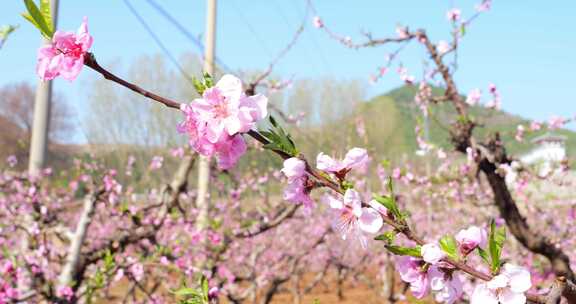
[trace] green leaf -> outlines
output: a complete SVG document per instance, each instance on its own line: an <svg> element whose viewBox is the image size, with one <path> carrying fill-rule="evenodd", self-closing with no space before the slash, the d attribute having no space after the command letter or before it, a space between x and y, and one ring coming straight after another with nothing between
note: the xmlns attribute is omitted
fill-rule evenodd
<svg viewBox="0 0 576 304"><path fill-rule="evenodd" d="M479 256L483 259L486 264L491 265L489 254L483 249L479 247L477 247Z"/></svg>
<svg viewBox="0 0 576 304"><path fill-rule="evenodd" d="M214 82L213 78L209 73L205 72L203 75L203 81L204 85L206 88L210 88L214 86Z"/></svg>
<svg viewBox="0 0 576 304"><path fill-rule="evenodd" d="M420 258L421 256L421 248L420 246L414 247L407 247L392 245L388 245L384 247L392 253L397 255L410 256Z"/></svg>
<svg viewBox="0 0 576 304"><path fill-rule="evenodd" d="M198 295L198 291L195 289L190 287L186 287L175 291L174 294L177 296L183 296Z"/></svg>
<svg viewBox="0 0 576 304"><path fill-rule="evenodd" d="M491 264L491 271L494 273L498 273L501 264L500 261L502 250L506 237L506 232L504 227L497 228L494 220L492 220L490 225L489 244L488 242L489 248L489 252Z"/></svg>
<svg viewBox="0 0 576 304"><path fill-rule="evenodd" d="M207 295L209 290L208 283L208 281L206 277L204 276L201 277L201 282L202 290L204 295Z"/></svg>
<svg viewBox="0 0 576 304"><path fill-rule="evenodd" d="M388 245L389 244L393 243L394 240L396 235L396 232L392 231L388 231L383 234L379 235L374 238L374 240L379 240L386 241Z"/></svg>
<svg viewBox="0 0 576 304"><path fill-rule="evenodd" d="M441 248L450 258L458 260L458 254L457 243L453 236L449 235L447 235L440 239L439 244Z"/></svg>
<svg viewBox="0 0 576 304"><path fill-rule="evenodd" d="M29 21L36 27L40 30L43 35L48 39L51 39L53 35L53 32L46 22L43 15L33 0L24 0L24 2L28 12L21 15Z"/></svg>
<svg viewBox="0 0 576 304"><path fill-rule="evenodd" d="M10 34L16 30L18 26L9 25L5 25L0 28L0 39L6 39L9 35Z"/></svg>
<svg viewBox="0 0 576 304"><path fill-rule="evenodd" d="M43 17L50 32L54 32L54 24L52 18L50 0L40 0L40 11Z"/></svg>
<svg viewBox="0 0 576 304"><path fill-rule="evenodd" d="M267 131L259 131L260 134L266 138L270 142L264 146L265 149L282 152L287 154L291 156L297 156L298 152L290 134L284 130L272 116L270 116L269 120L272 126L272 128Z"/></svg>
<svg viewBox="0 0 576 304"><path fill-rule="evenodd" d="M383 205L388 211L390 211L395 218L399 219L403 218L403 216L398 207L395 200L391 197L385 196L373 195L374 199L379 203Z"/></svg>
<svg viewBox="0 0 576 304"><path fill-rule="evenodd" d="M195 90L199 93L197 94L202 95L206 89L206 88L203 82L202 82L195 77L194 76L192 80Z"/></svg>
<svg viewBox="0 0 576 304"><path fill-rule="evenodd" d="M272 126L274 126L276 129L278 126L278 124L274 117L271 114L269 117L269 120Z"/></svg>

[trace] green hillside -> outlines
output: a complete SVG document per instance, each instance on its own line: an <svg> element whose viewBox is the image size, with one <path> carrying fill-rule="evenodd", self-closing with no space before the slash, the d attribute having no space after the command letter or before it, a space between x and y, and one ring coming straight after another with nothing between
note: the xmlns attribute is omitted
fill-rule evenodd
<svg viewBox="0 0 576 304"><path fill-rule="evenodd" d="M339 120L307 131L307 135L302 135L294 132L301 149L305 154L313 156L319 151L331 151L335 149L340 153L346 152L341 147L363 146L368 148L372 154L394 160L402 160L413 156L417 148L415 129L418 120L422 119L422 115L413 100L417 89L412 86L404 86L360 104L354 112ZM508 151L513 155L519 155L529 150L533 147L530 140L547 132L546 130L527 135L523 143L517 142L514 138L518 124L528 125L529 121L518 116L502 111L495 111L480 107L472 107L469 114L481 125L475 129L475 136L479 139L484 139L490 132L499 131L506 143ZM450 104L446 103L432 106L429 125L430 129L429 133L431 142L448 150L452 148L449 141L449 136L446 129L456 116ZM555 130L554 134L561 134L567 137L567 145L568 155L576 149L576 133L571 130ZM367 139L358 137L355 122L359 117L364 121ZM435 89L435 95L441 93L440 89Z"/></svg>

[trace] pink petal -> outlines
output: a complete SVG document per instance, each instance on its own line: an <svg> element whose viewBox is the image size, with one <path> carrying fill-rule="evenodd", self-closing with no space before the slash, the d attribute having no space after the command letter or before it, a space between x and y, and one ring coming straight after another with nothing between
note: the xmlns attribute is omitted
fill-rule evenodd
<svg viewBox="0 0 576 304"><path fill-rule="evenodd" d="M362 215L361 198L359 193L353 189L347 189L344 195L344 204L352 208L352 212L356 217L360 217Z"/></svg>
<svg viewBox="0 0 576 304"><path fill-rule="evenodd" d="M370 233L377 233L383 225L383 220L380 214L375 210L371 208L362 208L362 213L359 219L359 228L364 231Z"/></svg>
<svg viewBox="0 0 576 304"><path fill-rule="evenodd" d="M526 303L526 296L522 293L516 293L509 289L505 289L500 293L499 298L501 304L522 304Z"/></svg>
<svg viewBox="0 0 576 304"><path fill-rule="evenodd" d="M532 285L530 272L525 268L514 265L508 263L504 265L502 273L509 278L510 289L515 292L520 293L526 292Z"/></svg>
<svg viewBox="0 0 576 304"><path fill-rule="evenodd" d="M217 82L215 86L221 91L222 95L238 101L243 94L242 83L240 79L230 74L226 74Z"/></svg>
<svg viewBox="0 0 576 304"><path fill-rule="evenodd" d="M470 304L498 304L498 299L495 293L490 289L489 289L485 283L479 283L475 288L472 294Z"/></svg>

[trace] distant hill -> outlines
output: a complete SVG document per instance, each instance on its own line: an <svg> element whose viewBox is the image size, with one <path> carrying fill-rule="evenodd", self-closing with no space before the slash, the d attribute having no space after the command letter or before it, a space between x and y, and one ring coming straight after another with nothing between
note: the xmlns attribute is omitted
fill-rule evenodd
<svg viewBox="0 0 576 304"><path fill-rule="evenodd" d="M343 143L349 147L354 146L366 146L371 150L372 154L394 160L400 160L413 156L417 148L415 129L418 120L422 120L422 115L413 100L417 89L413 86L403 86L365 102L361 103L353 113L339 120L317 128L313 129L307 137L306 144L301 149L311 155L315 155L318 151L330 151L336 149ZM514 138L518 124L529 125L529 120L506 112L487 109L483 107L471 107L470 115L482 125L475 128L475 136L479 139L484 139L490 132L499 131L505 141L509 153L513 155L519 155L529 150L533 147L529 140L548 132L544 130L526 136L523 142L517 142ZM432 106L429 122L429 132L431 142L448 150L452 149L446 128L457 117L449 103ZM576 151L576 133L569 130L561 129L552 132L567 136L567 152L569 156ZM364 120L367 140L359 137L356 131L356 119ZM441 89L434 89L436 95L441 93Z"/></svg>

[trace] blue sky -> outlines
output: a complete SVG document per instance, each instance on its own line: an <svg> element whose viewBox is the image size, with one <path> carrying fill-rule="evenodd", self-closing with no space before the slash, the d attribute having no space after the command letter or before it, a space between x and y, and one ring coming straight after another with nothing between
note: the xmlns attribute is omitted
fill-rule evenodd
<svg viewBox="0 0 576 304"><path fill-rule="evenodd" d="M543 1L495 0L492 10L475 21L465 37L459 53L459 68L456 78L462 91L466 92L474 87L486 88L492 81L500 88L504 110L533 119L545 120L554 114L574 116L576 69L576 19L573 14L576 9L576 1ZM218 4L217 55L231 69L264 69L277 52L288 42L303 18L306 8L305 0L220 0ZM351 1L315 0L314 4L319 14L327 25L335 31L358 40L362 29L372 32L375 37L394 35L395 26L400 23L414 28L425 27L433 40L449 39L450 25L444 13L453 6L461 8L465 17L473 14L476 1L406 0L361 0ZM92 50L103 64L118 59L128 62L140 55L159 53L159 49L122 1L102 0L96 1L60 0L59 29L76 30L83 16L88 16L90 31L96 39ZM306 77L333 76L337 78L359 78L368 80L368 75L385 62L385 53L393 51L395 47L358 50L347 50L308 23L305 32L295 47L277 66L276 73L285 76ZM36 50L40 42L40 35L18 14L25 10L21 0L4 1L0 13L0 24L20 24L20 28L12 35L0 52L0 86L15 81L37 81L34 72ZM176 57L185 51L197 51L196 47L159 14L145 0L130 0ZM205 0L156 0L194 35L201 35L204 29ZM82 83L91 78L93 71L85 70L79 78L79 83L71 83L61 80L55 82L56 89L66 94L70 102L80 111L86 106ZM424 53L419 45L413 44L401 54L401 61L415 73L419 73ZM397 74L391 73L375 85L369 87L369 95L373 96L400 85Z"/></svg>

